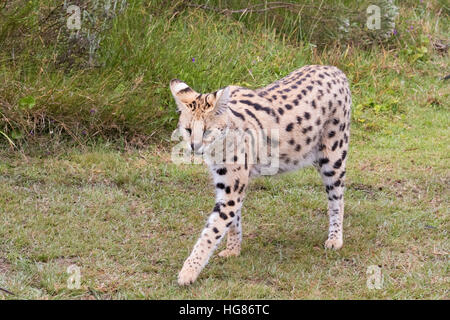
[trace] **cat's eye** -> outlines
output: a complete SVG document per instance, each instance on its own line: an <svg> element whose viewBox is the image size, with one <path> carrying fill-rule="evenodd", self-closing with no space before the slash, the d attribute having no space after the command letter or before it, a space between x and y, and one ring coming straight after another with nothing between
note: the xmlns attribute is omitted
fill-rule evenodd
<svg viewBox="0 0 450 320"><path fill-rule="evenodd" d="M192 132L191 128L186 128L185 130L187 131L190 136L192 133Z"/></svg>
<svg viewBox="0 0 450 320"><path fill-rule="evenodd" d="M204 138L211 134L212 130L205 130L203 134L203 136Z"/></svg>

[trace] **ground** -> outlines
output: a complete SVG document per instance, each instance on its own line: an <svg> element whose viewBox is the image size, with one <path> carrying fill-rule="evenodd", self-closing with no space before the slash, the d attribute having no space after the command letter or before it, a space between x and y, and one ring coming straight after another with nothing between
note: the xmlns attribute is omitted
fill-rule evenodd
<svg viewBox="0 0 450 320"><path fill-rule="evenodd" d="M5 151L1 153L0 174L2 189L0 196L0 246L3 256L0 260L0 286L13 292L16 296L0 293L0 298L41 298L46 299L79 298L220 299L224 298L257 299L387 298L392 299L421 298L448 299L448 232L449 228L448 203L448 111L417 108L416 112L410 112L407 123L393 123L379 132L367 133L357 127L353 133L347 170L346 215L344 230L344 247L339 251L324 250L323 246L327 233L326 195L318 175L312 168L290 174L253 180L243 209L244 237L242 256L225 259L214 255L196 283L188 288L180 288L176 282L177 273L197 238L214 203L213 190L207 170L203 165L176 165L171 162L169 150L155 147L144 150L117 151L114 147L103 144L84 148L70 148L51 155L25 156ZM373 265L380 266L384 280L381 289L369 289L367 269ZM81 269L81 286L79 290L67 289L68 267L73 263Z"/></svg>

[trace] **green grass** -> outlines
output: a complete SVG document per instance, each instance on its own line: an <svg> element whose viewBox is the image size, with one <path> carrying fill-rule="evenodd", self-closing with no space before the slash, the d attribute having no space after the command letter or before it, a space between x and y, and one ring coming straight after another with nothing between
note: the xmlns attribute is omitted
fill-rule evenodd
<svg viewBox="0 0 450 320"><path fill-rule="evenodd" d="M433 43L448 39L449 29L448 9L437 0L422 3L415 1L402 1L396 27L399 33L381 44L370 46L328 35L326 43L322 45L315 33L328 34L320 28L337 29L320 19L328 17L328 11L318 11L312 7L315 15L303 12L299 17L288 10L269 11L264 14L238 15L229 16L204 10L179 6L170 1L131 1L126 10L102 21L100 12L90 11L98 20L94 26L84 20L82 32L94 32L101 41L90 65L84 37L71 44L62 8L55 10L61 1L30 1L14 0L0 12L0 130L12 138L19 147L39 143L41 136L51 140L57 134L83 145L101 137L105 139L120 138L157 141L166 140L177 121L174 104L168 88L169 79L176 78L184 80L199 92L213 91L230 84L255 87L267 84L305 64L326 63L336 65L353 78L354 90L369 93L377 99L379 90L391 90L390 96L395 96L396 91L389 87L388 79L410 81L401 73L430 72L427 61L439 55L433 48ZM347 4L351 8L342 12L336 9L337 16L364 4L341 0L339 6ZM442 60L441 65L431 64L433 68L443 70L447 60ZM323 1L323 7L333 8L334 1ZM363 33L367 31L358 19L358 31ZM230 9L239 7L237 2L231 2ZM217 2L208 2L213 7ZM378 80L380 87L373 84ZM435 74L438 78L445 75ZM86 1L88 10L90 2Z"/></svg>
<svg viewBox="0 0 450 320"><path fill-rule="evenodd" d="M326 298L397 299L449 299L449 245L449 90L442 78L448 73L449 55L434 48L439 40L448 41L448 9L442 0L421 4L417 1L401 2L397 36L385 44L368 48L340 41L318 50L311 39L300 39L286 31L294 19L280 26L278 18L230 17L197 9L158 9L155 1L147 5L136 0L125 13L110 21L96 56L97 67L88 68L78 65L57 65L57 55L67 49L45 32L36 37L36 19L46 17L53 1L29 1L9 19L0 22L0 89L0 286L17 294L12 296L0 291L0 299L80 299L161 298L322 299ZM323 250L328 228L325 190L313 168L278 177L261 178L252 182L243 209L244 242L241 256L224 260L215 255L192 287L180 288L176 282L178 272L193 246L214 204L214 196L206 168L200 165L174 165L170 159L170 132L176 124L175 106L168 88L168 80L178 77L200 92L212 91L229 84L256 87L265 85L306 64L330 64L340 67L350 79L353 98L353 110L346 196L346 212L343 249L336 252ZM366 269L372 265L380 265L385 279L381 290L368 290ZM69 291L67 268L74 263L81 268L81 289ZM12 37L15 32L23 34L22 38ZM143 148L142 142L156 142ZM37 9L38 15L27 15Z"/></svg>
<svg viewBox="0 0 450 320"><path fill-rule="evenodd" d="M170 299L183 298L302 299L306 298L317 299L329 298L448 299L448 232L449 228L448 111L417 107L401 125L394 122L380 132L367 133L363 130L353 129L346 196L345 245L339 252L325 251L323 245L327 231L326 196L317 173L312 168L279 177L261 178L252 182L243 209L244 242L241 257L224 260L214 255L195 284L188 288L180 288L176 282L177 273L196 240L214 203L214 196L206 168L200 165L173 165L168 152L159 148L121 152L102 144L84 150L70 149L46 156L23 157L5 152L1 155L0 174L2 189L0 196L0 246L3 257L0 261L0 286L16 293L14 297L0 293L0 298L33 298L46 299L83 298L120 299L125 298ZM366 270L371 265L381 265L385 283L381 290L368 290ZM73 263L81 268L81 290L67 290L67 267Z"/></svg>

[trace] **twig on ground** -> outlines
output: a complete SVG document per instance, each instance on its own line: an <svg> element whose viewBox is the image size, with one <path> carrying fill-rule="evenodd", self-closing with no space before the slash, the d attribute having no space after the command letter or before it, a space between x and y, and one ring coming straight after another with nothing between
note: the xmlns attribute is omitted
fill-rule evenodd
<svg viewBox="0 0 450 320"><path fill-rule="evenodd" d="M15 296L15 294L6 289L0 287L0 291L4 292L11 295Z"/></svg>

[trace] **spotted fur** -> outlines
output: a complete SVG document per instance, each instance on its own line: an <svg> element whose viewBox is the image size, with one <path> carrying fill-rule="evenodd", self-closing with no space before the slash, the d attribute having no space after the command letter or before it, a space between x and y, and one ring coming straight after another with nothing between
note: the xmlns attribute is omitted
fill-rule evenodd
<svg viewBox="0 0 450 320"><path fill-rule="evenodd" d="M252 89L230 86L209 94L199 94L186 84L176 79L171 81L170 87L180 112L179 128L185 140L196 153L201 153L231 130L261 132L265 130L279 130L279 142L267 138L267 144L279 149L279 162L277 173L287 172L306 166L312 165L316 167L322 178L328 198L329 230L325 248L341 249L343 242L343 230L345 171L350 133L351 95L347 79L343 72L332 66L311 65L300 68L282 79L262 88ZM178 281L181 286L194 282L223 237L227 234L227 246L219 255L223 257L240 255L242 232L241 209L249 181L251 177L260 175L264 166L258 159L253 159L248 135L237 146L236 152L225 152L223 156L224 163L207 162L211 170L216 191L216 204L201 235L179 273Z"/></svg>

